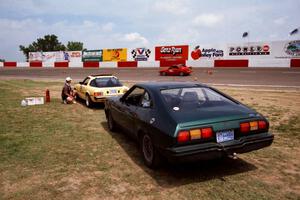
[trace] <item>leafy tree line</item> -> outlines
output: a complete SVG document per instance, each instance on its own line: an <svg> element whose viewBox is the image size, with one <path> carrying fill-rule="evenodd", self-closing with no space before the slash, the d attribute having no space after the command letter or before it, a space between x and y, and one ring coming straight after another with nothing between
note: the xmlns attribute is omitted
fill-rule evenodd
<svg viewBox="0 0 300 200"><path fill-rule="evenodd" d="M59 41L57 36L53 34L49 35L46 35L42 38L38 38L38 39L27 46L20 45L19 47L20 49L26 57L28 61L28 53L31 52L36 52L41 51L45 52L50 51L79 51L83 50L83 43L81 42L73 41L69 41L66 46L60 42Z"/></svg>

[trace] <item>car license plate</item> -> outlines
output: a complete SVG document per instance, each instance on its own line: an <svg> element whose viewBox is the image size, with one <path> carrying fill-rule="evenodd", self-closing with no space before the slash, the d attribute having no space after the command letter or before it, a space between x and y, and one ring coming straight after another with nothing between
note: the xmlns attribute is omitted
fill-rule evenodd
<svg viewBox="0 0 300 200"><path fill-rule="evenodd" d="M218 143L229 141L234 140L234 131L232 130L229 130L225 131L221 131L216 133L217 144Z"/></svg>
<svg viewBox="0 0 300 200"><path fill-rule="evenodd" d="M116 94L117 93L116 90L110 90L110 94Z"/></svg>

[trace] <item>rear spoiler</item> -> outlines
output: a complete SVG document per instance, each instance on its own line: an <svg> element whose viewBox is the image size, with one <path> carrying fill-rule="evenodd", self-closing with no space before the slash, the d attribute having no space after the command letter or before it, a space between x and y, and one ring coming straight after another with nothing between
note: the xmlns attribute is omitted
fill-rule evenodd
<svg viewBox="0 0 300 200"><path fill-rule="evenodd" d="M111 74L97 74L93 75L89 75L94 77L99 76L114 76Z"/></svg>

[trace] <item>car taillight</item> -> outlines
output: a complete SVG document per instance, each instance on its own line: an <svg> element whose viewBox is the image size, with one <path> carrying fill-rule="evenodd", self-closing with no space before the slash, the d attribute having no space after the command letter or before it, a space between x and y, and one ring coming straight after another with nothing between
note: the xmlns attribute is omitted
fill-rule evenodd
<svg viewBox="0 0 300 200"><path fill-rule="evenodd" d="M200 139L201 137L201 130L199 129L192 129L194 130L190 130L190 134L191 140L196 139Z"/></svg>
<svg viewBox="0 0 300 200"><path fill-rule="evenodd" d="M251 121L250 124L250 131L257 130L258 130L258 122L256 121Z"/></svg>
<svg viewBox="0 0 300 200"><path fill-rule="evenodd" d="M177 141L181 143L186 142L189 140L189 131L181 131L178 133L177 140Z"/></svg>
<svg viewBox="0 0 300 200"><path fill-rule="evenodd" d="M267 123L264 121L258 121L258 125L259 129L266 129L267 127Z"/></svg>
<svg viewBox="0 0 300 200"><path fill-rule="evenodd" d="M202 129L201 130L202 134L202 138L203 138L207 139L212 137L213 134L211 133L213 133L212 128L204 128Z"/></svg>
<svg viewBox="0 0 300 200"><path fill-rule="evenodd" d="M190 140L204 139L208 139L213 137L213 132L212 128L208 127L204 128L201 128L188 130L180 131L177 136L177 141L180 143L186 142Z"/></svg>
<svg viewBox="0 0 300 200"><path fill-rule="evenodd" d="M244 122L246 123L241 123L240 126L240 132L244 133L248 133L250 130L250 123L248 122Z"/></svg>
<svg viewBox="0 0 300 200"><path fill-rule="evenodd" d="M102 96L104 94L101 92L94 92L94 96Z"/></svg>
<svg viewBox="0 0 300 200"><path fill-rule="evenodd" d="M267 128L267 122L262 120L258 121L253 121L240 123L240 132L243 133L249 133L250 131L263 130Z"/></svg>

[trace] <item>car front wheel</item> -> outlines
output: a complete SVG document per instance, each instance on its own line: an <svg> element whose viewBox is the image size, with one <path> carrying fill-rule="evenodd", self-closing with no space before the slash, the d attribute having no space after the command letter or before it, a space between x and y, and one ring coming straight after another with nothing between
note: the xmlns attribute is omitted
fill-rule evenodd
<svg viewBox="0 0 300 200"><path fill-rule="evenodd" d="M147 166L151 168L158 168L161 163L161 157L159 153L153 144L151 137L147 134L145 134L142 136L141 143L141 148L144 161Z"/></svg>
<svg viewBox="0 0 300 200"><path fill-rule="evenodd" d="M184 73L182 72L181 71L179 75L181 76L184 76Z"/></svg>

